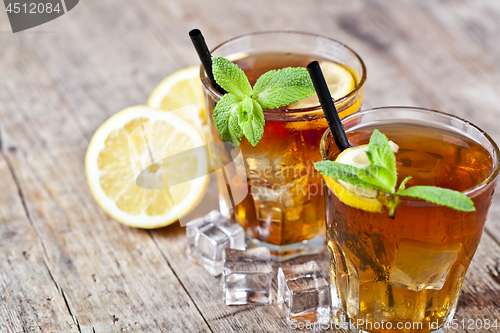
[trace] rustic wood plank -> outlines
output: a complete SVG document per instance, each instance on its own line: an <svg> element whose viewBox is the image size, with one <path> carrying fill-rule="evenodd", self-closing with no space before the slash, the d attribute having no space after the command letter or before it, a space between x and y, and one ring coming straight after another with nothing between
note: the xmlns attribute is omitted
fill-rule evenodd
<svg viewBox="0 0 500 333"><path fill-rule="evenodd" d="M225 306L222 297L221 277L212 277L201 267L187 260L185 253L186 244L185 233L185 228L176 225L150 232L164 255L171 264L172 268L183 282L191 296L203 313L212 330L216 332L259 332L288 331L282 315L276 305L270 306L251 305L237 306ZM273 281L273 301L275 304L276 288L276 277L277 264L275 267Z"/></svg>
<svg viewBox="0 0 500 333"><path fill-rule="evenodd" d="M95 204L86 184L83 161L87 141L81 127L69 113L74 110L65 100L64 95L41 60L33 54L27 36L27 40L11 38L9 50L1 55L0 75L13 79L1 82L0 96L3 102L0 108L0 121L4 130L2 136L6 156L19 182L24 201L35 230L47 253L47 266L71 313L79 330L83 332L140 331L162 332L209 331L205 321L146 231L124 227L108 218ZM19 280L24 287L34 281ZM34 287L42 282L35 280Z"/></svg>
<svg viewBox="0 0 500 333"><path fill-rule="evenodd" d="M209 277L202 269L186 260L184 254L184 229L177 226L146 232L125 227L109 219L99 210L88 192L83 173L83 154L93 132L110 114L131 105L144 104L150 92L161 79L178 68L197 63L187 33L193 27L201 28L210 44L215 45L234 36L252 31L287 29L318 33L344 41L362 56L369 68L364 107L384 105L419 105L454 113L473 121L499 141L500 133L496 125L499 101L496 91L500 78L498 65L500 52L496 37L500 29L500 9L497 1L436 1L429 3L410 1L355 0L350 2L318 0L307 3L297 0L288 1L286 5L262 0L242 2L170 1L127 2L86 0L64 17L25 33L1 36L0 72L2 79L0 93L0 125L5 137L6 156L19 182L32 223L32 231L48 254L31 254L30 260L46 258L45 279L49 269L55 281L47 285L58 293L58 303L66 299L71 313L62 312L71 325L74 317L82 331L170 331L287 331L277 306L221 306L220 279ZM457 318L498 318L500 217L496 195L485 235L465 281ZM16 331L37 320L19 318L11 297L8 308L0 308L0 325ZM18 282L20 288L29 288L29 281L17 278L17 273L2 266L2 278ZM326 255L316 257L327 273L328 260ZM27 299L42 294L36 287ZM16 251L15 260L25 260ZM0 29L9 30L3 20ZM55 33L34 33L48 30Z"/></svg>
<svg viewBox="0 0 500 333"><path fill-rule="evenodd" d="M306 13L316 15L319 23L312 29L327 31L329 36L344 40L362 55L367 63L369 78L365 102L366 106L391 105L418 105L454 113L473 121L485 129L498 140L500 133L492 121L497 115L491 106L486 114L471 112L477 109L481 110L486 107L480 97L485 91L491 98L494 86L487 67L481 68L483 64L475 60L478 55L473 53L465 57L461 54L456 55L455 48L463 42L457 38L455 45L447 41L454 26L442 27L435 17L444 17L451 8L443 5L434 16L427 15L434 10L433 5L420 6L407 2L403 4L379 1L354 1L344 5L322 6L326 13ZM497 299L499 287L490 272L498 257L498 245L486 235L470 269L476 274L469 274L465 280L464 295L456 319L489 319L498 318ZM210 39L210 32L216 29L215 38L228 33L223 27L230 27L232 36L258 29L258 24L247 23L240 33L241 25L228 18L214 28L209 22L197 22L204 29L207 24L206 40ZM173 36L160 33L168 29L167 23L156 16L148 15L154 5L142 6L143 17L148 17L148 21L159 41L182 37L182 30ZM182 251L174 255L169 238L168 251L175 271L184 273L190 269L182 263ZM210 13L209 9L199 4L178 9L177 15L191 15L195 17L205 11ZM193 298L200 297L200 302L209 302L202 292L208 286L190 283ZM480 75L490 77L486 84L471 75L472 69L482 71ZM207 318L218 318L217 309L209 303L200 307L211 309ZM168 16L169 5L157 10L159 17ZM229 330L235 327L221 323L216 330ZM277 13L272 4L266 4L269 13ZM235 10L234 18L243 10L230 7L229 10ZM499 219L493 219L487 225L498 225ZM473 12L471 16L478 21L480 12ZM465 95L459 95L466 89L473 88ZM498 105L498 98L490 99L489 103L496 100ZM460 20L454 20L452 24L459 24ZM253 312L255 316L260 316L260 312ZM310 15L305 21L312 22ZM470 96L479 96L471 101ZM482 303L485 311L479 310ZM302 29L292 24L294 29ZM182 235L178 239L182 244ZM322 265L325 270L325 261ZM209 18L213 16L204 14Z"/></svg>
<svg viewBox="0 0 500 333"><path fill-rule="evenodd" d="M272 307L273 315L267 315L269 309L263 307L256 316L245 316L245 312L239 307L228 308L220 306L219 288L214 291L213 284L215 282L208 278L200 285L202 289L198 291L197 300L205 305L204 311L220 309L213 320L218 320L224 323L224 327L229 331L238 330L247 330L252 331L261 325L262 318L266 318L261 329L264 332L270 331L285 330L286 326L283 320L277 323L276 318L280 318L281 314L277 308ZM43 41L30 40L30 44L35 52L43 59L49 63L51 70L55 72L60 81L61 86L65 91L67 98L71 101L88 91L82 92L76 89L68 89L65 80L69 76L66 72L71 66L70 59L74 58L72 52L78 53L85 58L92 57L91 51L87 48L79 49L80 45L68 48L67 52L71 55L58 57L52 53L51 49ZM184 257L184 242L176 244L169 239L163 245L163 252L166 258L170 257L169 251L173 251L182 254L182 262L176 266L180 269L175 272L184 276L183 282L191 280L191 276L182 270L187 266L193 270L193 265L189 264ZM81 80L97 80L93 83L100 87L111 79L105 73L101 73L97 71L92 71L86 76L78 78ZM129 66L140 66L140 64L131 64L120 57L126 57L126 53L116 52L114 60L125 67ZM111 114L117 110L113 109L100 109L99 105L95 105L97 99L90 98L84 106L95 103L91 106L99 112ZM90 132L100 124L102 115L98 117L93 117ZM126 98L122 95L128 94L129 87L120 91L117 86L115 91L119 92L119 98ZM83 124L82 131L86 133L85 128L88 123L86 118L80 118L77 122ZM240 321L235 321L232 313L241 313L238 317ZM127 33L131 32L134 27L127 27ZM51 35L51 41L57 45L58 41L53 39ZM142 43L146 44L148 38L143 38ZM101 101L103 103L110 103L114 100ZM215 325L215 330L219 329L221 325ZM191 294L193 287L187 290ZM188 46L191 53L192 51L192 46ZM116 48L112 43L110 48ZM199 272L193 276L200 276ZM205 297L208 302L203 302ZM177 247L174 249L168 249L171 247ZM217 282L218 288L221 284ZM200 268L195 266L195 270ZM51 54L50 58L46 55ZM151 40L148 45L152 44ZM96 110L90 112L96 112Z"/></svg>
<svg viewBox="0 0 500 333"><path fill-rule="evenodd" d="M498 244L488 235L484 234L482 238L481 243L477 251L466 276L460 298L456 316L457 321L465 320L466 324L469 320L489 320L493 321L500 318L500 281L498 277L498 273L500 254ZM497 329L483 330L485 332L497 332ZM471 332L475 329L469 329L467 324L465 332Z"/></svg>
<svg viewBox="0 0 500 333"><path fill-rule="evenodd" d="M41 332L49 330L60 332L78 332L77 327L66 305L64 298L53 280L45 262L46 258L42 247L26 215L18 188L10 171L9 167L2 154L0 156L0 202L4 203L0 212L0 304L0 332Z"/></svg>

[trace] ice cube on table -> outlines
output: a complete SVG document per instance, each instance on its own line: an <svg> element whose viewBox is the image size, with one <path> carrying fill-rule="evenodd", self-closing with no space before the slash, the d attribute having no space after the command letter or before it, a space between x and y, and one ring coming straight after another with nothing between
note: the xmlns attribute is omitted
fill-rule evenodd
<svg viewBox="0 0 500 333"><path fill-rule="evenodd" d="M245 238L243 228L237 224L232 222L224 217L218 211L212 211L204 217L193 220L186 225L186 234L188 243L187 250L187 255L189 259L201 265L213 276L219 276L222 272L222 253L227 248L233 248L243 250L245 249Z"/></svg>
<svg viewBox="0 0 500 333"><path fill-rule="evenodd" d="M262 304L272 304L271 296L272 268L269 249L262 247L257 247L244 251L233 249L226 249L224 253L223 274L222 280L223 286L223 298L226 305L238 305L255 303Z"/></svg>
<svg viewBox="0 0 500 333"><path fill-rule="evenodd" d="M286 314L286 319L289 324L317 322L323 324L327 324L330 319L330 306L329 287L327 282L321 273L319 267L315 261L311 261L298 265L283 266L278 269L278 290L277 301L278 305Z"/></svg>

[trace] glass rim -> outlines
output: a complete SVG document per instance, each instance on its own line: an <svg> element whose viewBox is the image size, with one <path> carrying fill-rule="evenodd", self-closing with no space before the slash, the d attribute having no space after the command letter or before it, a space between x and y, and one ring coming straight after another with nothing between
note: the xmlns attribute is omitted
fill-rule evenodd
<svg viewBox="0 0 500 333"><path fill-rule="evenodd" d="M352 49L343 43L331 38L312 33L287 30L271 30L267 31L254 32L237 36L230 39L218 45L209 51L212 54L227 44L246 38L253 36L260 35L280 34L287 35L300 35L323 39L341 46L349 51L360 63L362 71L360 80L350 92L341 98L334 100L335 106L349 100L357 95L357 94L363 87L366 80L366 67L361 57ZM318 100L318 105L306 108L300 108L288 109L284 108L274 109L263 109L264 114L285 114L308 113L322 112L321 106ZM200 65L200 76L202 84L213 97L220 99L223 95L218 92L205 80L202 79L206 75L202 65Z"/></svg>
<svg viewBox="0 0 500 333"><path fill-rule="evenodd" d="M466 195L470 196L480 191L491 183L498 175L500 171L500 149L494 140L486 132L476 125L469 121L455 115L449 113L421 107L403 106L387 106L385 107L377 107L359 111L347 116L341 120L342 124L346 123L354 118L371 112L391 110L401 109L409 111L422 111L429 114L437 113L446 117L456 119L472 127L485 137L493 147L493 149L496 153L497 159L492 161L497 164L494 169L486 179L480 183L468 189L460 192ZM329 127L322 136L320 143L320 153L322 160L328 160L326 156L326 141L331 132ZM414 201L419 202L422 200L409 198L403 201ZM423 201L422 204L435 205L435 204ZM478 144L483 145L478 142Z"/></svg>

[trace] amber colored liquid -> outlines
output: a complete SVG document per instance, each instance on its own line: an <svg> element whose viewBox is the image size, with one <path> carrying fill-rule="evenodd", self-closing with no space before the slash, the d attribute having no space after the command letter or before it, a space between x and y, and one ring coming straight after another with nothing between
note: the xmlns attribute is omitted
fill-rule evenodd
<svg viewBox="0 0 500 333"><path fill-rule="evenodd" d="M313 172L313 163L320 160L319 145L321 137L328 126L321 110L300 117L292 114L276 114L271 117L267 113L263 137L255 148L244 137L240 145L245 162L249 195L235 207L235 221L244 227L247 235L259 240L278 245L284 245L294 243L324 235L324 202L321 179L317 173ZM288 67L304 67L312 60L323 60L315 56L284 53L263 53L261 54L252 54L235 62L244 70L252 86L261 75L270 70ZM342 117L359 110L361 97L338 106ZM212 127L213 134L218 132ZM213 113L209 105L209 114ZM354 73L353 78L358 82Z"/></svg>
<svg viewBox="0 0 500 333"><path fill-rule="evenodd" d="M462 212L441 206L431 205L418 200L403 200L397 209L394 218L388 217L387 212L372 213L347 206L327 189L327 228L331 258L332 295L336 294L346 315L350 320L362 324L356 328L372 332L429 332L441 327L453 316L464 277L479 243L496 182L492 182L471 197L476 208L476 212ZM406 124L399 124L390 126L376 126L379 130L400 146L397 155L398 185L407 175L414 177L406 186L421 185L433 185L463 192L485 181L492 172L492 157L483 147L467 138L455 133ZM355 145L366 144L373 129L365 128L362 132L348 133L349 141ZM333 160L338 153L336 146L332 143L328 158Z"/></svg>

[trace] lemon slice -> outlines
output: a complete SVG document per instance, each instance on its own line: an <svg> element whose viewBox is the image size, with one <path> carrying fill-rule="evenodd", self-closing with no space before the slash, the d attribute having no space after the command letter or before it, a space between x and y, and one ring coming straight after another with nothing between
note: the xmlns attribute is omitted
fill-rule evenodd
<svg viewBox="0 0 500 333"><path fill-rule="evenodd" d="M377 199L378 191L374 190L360 188L340 180L335 180L327 176L323 175L325 182L328 187L340 201L349 206L371 212L383 212L383 204ZM366 152L368 149L368 145L361 145L346 149L337 156L336 162L362 168L370 164ZM388 142L395 153L398 151L399 147L394 142L390 141Z"/></svg>
<svg viewBox="0 0 500 333"><path fill-rule="evenodd" d="M234 62L247 57L249 56L249 54L245 52L238 52L240 53L236 53L226 56L225 58L233 62Z"/></svg>
<svg viewBox="0 0 500 333"><path fill-rule="evenodd" d="M328 61L322 61L320 65L329 90L334 100L342 98L355 88L356 80L352 73L344 67L336 63ZM316 94L310 96L290 105L289 108L293 109L300 108L305 108L317 106L319 105L318 98Z"/></svg>
<svg viewBox="0 0 500 333"><path fill-rule="evenodd" d="M203 94L201 81L200 78L200 66L192 66L177 71L165 78L153 91L148 100L148 106L158 109L171 111L183 107L195 104L198 110L200 119L206 124L206 117Z"/></svg>
<svg viewBox="0 0 500 333"><path fill-rule="evenodd" d="M88 184L96 202L114 219L128 226L143 228L159 228L170 224L190 212L201 200L208 184L208 176L202 176L190 181L170 187L166 185L161 189L144 188L137 185L133 167L140 165L143 170L148 166L153 166L141 174L143 184L145 178L155 178L155 174L148 175L147 172L156 173L160 167L155 167L151 151L165 154L159 161L166 156L205 145L206 143L200 131L173 113L155 110L145 106L134 106L126 109L109 118L94 134L87 149L85 165ZM207 156L190 154L187 160L176 159L177 169L192 174L203 174L200 170L207 168ZM148 147L129 140L132 133L141 128L147 131ZM130 147L135 147L133 160L131 162Z"/></svg>

